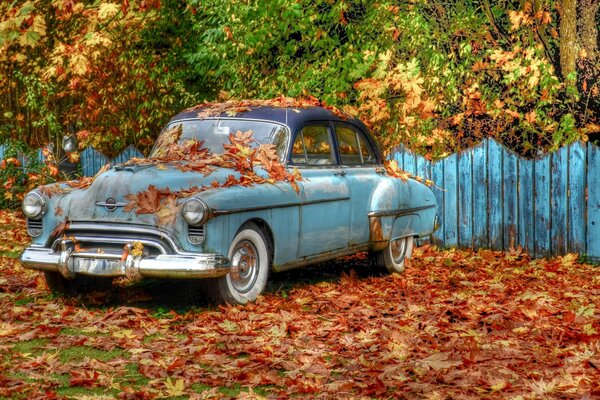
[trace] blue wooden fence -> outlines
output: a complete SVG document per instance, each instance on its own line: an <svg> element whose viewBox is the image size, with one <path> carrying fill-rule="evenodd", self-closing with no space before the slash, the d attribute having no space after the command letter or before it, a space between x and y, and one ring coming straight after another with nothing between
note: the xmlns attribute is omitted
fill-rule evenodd
<svg viewBox="0 0 600 400"><path fill-rule="evenodd" d="M434 191L438 202L441 226L434 236L433 240L444 247L483 248L506 250L520 246L534 256L552 256L573 252L600 259L600 147L587 143L576 143L534 160L523 159L490 138L476 146L433 163L400 147L393 156L402 168L411 173L433 181L437 187ZM109 161L113 164L143 155L132 146L111 160L89 146L81 154L81 165L84 176L92 176ZM4 148L0 145L0 160L4 154Z"/></svg>
<svg viewBox="0 0 600 400"><path fill-rule="evenodd" d="M434 181L438 188L434 189L437 198L441 219L441 228L434 234L434 241L446 247L485 248L504 250L520 247L536 257L559 255L571 252L587 255L591 258L600 258L600 147L587 143L576 143L534 160L524 159L491 139L487 139L475 147L433 163L401 147L393 156L404 170Z"/></svg>

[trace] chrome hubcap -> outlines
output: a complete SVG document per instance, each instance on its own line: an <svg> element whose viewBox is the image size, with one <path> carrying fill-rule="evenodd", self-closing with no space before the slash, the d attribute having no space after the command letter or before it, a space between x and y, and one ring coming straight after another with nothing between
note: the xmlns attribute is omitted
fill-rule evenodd
<svg viewBox="0 0 600 400"><path fill-rule="evenodd" d="M248 292L254 285L258 276L259 262L258 252L253 244L245 239L235 245L231 259L234 270L231 274L231 283L238 292L243 293Z"/></svg>
<svg viewBox="0 0 600 400"><path fill-rule="evenodd" d="M390 245L392 258L396 264L400 264L404 259L406 254L407 242L407 238L402 238L393 241Z"/></svg>

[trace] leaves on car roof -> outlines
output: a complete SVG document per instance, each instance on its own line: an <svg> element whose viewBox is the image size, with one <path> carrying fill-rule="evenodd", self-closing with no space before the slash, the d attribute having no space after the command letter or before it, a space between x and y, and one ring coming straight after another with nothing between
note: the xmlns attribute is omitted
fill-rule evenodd
<svg viewBox="0 0 600 400"><path fill-rule="evenodd" d="M260 107L291 108L296 111L315 107L319 107L327 109L339 117L343 119L351 118L351 115L336 107L330 106L323 102L312 96L308 96L303 98L297 98L287 97L282 95L271 99L235 100L231 100L223 102L205 102L189 108L184 112L191 112L198 111L197 117L202 118L215 117L220 115L235 116L240 113L247 112Z"/></svg>

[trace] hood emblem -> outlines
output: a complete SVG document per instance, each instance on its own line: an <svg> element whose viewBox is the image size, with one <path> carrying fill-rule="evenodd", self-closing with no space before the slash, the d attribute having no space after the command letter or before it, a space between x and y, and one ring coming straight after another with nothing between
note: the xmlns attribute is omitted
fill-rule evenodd
<svg viewBox="0 0 600 400"><path fill-rule="evenodd" d="M96 202L97 207L98 206L104 206L107 211L111 212L115 211L118 207L123 207L128 203L119 202L115 199L112 197L108 197L105 202Z"/></svg>

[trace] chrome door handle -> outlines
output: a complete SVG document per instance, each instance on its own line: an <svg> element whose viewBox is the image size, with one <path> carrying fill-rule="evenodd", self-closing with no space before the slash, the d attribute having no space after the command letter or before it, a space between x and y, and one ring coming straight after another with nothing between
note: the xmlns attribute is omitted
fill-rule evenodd
<svg viewBox="0 0 600 400"><path fill-rule="evenodd" d="M343 169L342 169L339 171L334 172L334 175L340 176L344 176L348 173Z"/></svg>

